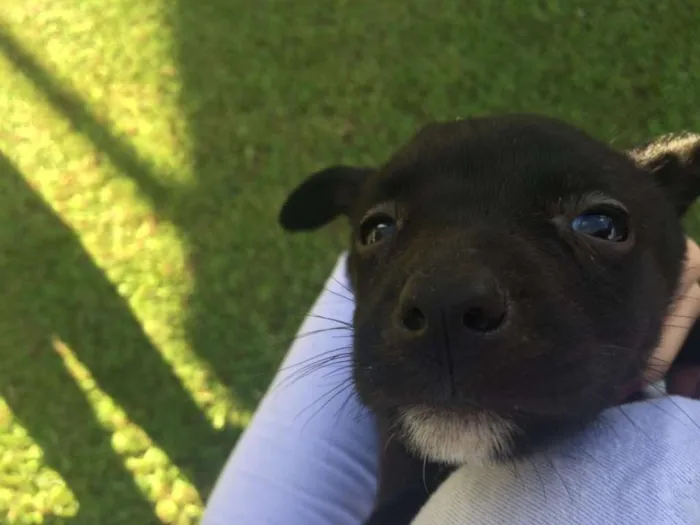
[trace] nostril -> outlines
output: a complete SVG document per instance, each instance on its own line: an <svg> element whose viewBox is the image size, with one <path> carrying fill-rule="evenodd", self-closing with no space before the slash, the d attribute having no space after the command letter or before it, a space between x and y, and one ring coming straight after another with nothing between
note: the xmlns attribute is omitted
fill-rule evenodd
<svg viewBox="0 0 700 525"><path fill-rule="evenodd" d="M401 318L401 322L404 328L410 331L416 332L420 331L424 329L427 323L426 318L424 314L420 309L414 307L406 310L403 314Z"/></svg>
<svg viewBox="0 0 700 525"><path fill-rule="evenodd" d="M480 332L488 332L496 330L502 323L505 316L504 312L497 312L489 313L486 309L478 307L474 307L467 309L463 316L463 322L464 326L472 330Z"/></svg>

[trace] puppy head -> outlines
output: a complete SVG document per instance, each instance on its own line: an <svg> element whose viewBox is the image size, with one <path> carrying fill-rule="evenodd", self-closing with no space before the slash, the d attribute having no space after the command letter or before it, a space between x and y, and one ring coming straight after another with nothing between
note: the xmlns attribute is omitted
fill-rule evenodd
<svg viewBox="0 0 700 525"><path fill-rule="evenodd" d="M282 210L280 221L287 230L312 230L343 214L351 224L349 271L357 302L354 317L354 382L365 405L395 424L409 448L434 461L456 463L503 458L523 453L555 436L591 421L642 376L645 364L656 344L682 271L685 242L679 218L700 192L700 137L666 137L629 152L619 152L560 121L529 115L514 115L429 124L379 168L335 166L314 174L291 194Z"/></svg>

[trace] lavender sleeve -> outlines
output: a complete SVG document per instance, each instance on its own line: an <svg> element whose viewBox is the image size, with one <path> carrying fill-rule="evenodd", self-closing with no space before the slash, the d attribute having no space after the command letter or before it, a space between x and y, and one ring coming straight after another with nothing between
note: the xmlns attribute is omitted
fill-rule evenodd
<svg viewBox="0 0 700 525"><path fill-rule="evenodd" d="M445 482L423 508L412 525L689 525L700 524L700 401L675 397L665 397L612 409L605 413L599 423L575 438L562 443L542 454L511 464L481 468L461 467Z"/></svg>
<svg viewBox="0 0 700 525"><path fill-rule="evenodd" d="M354 305L346 286L345 266L346 260L344 255L339 260L325 287L300 328L298 335L266 395L259 406L250 424L238 442L222 471L207 504L201 525L360 525L370 512L375 496L378 440L372 418L351 394L350 371L348 365L350 334L341 324L351 322ZM323 359L328 366L317 367Z"/></svg>

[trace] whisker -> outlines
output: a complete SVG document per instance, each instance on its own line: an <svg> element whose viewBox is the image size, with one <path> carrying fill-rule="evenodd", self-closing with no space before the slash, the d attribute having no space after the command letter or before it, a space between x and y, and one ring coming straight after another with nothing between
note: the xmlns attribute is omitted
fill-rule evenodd
<svg viewBox="0 0 700 525"><path fill-rule="evenodd" d="M349 355L344 352L351 350L352 346L347 345L340 347L336 348L327 350L315 355L295 363L290 364L279 369L281 371L286 371L291 370L297 367L331 354L344 356Z"/></svg>
<svg viewBox="0 0 700 525"><path fill-rule="evenodd" d="M589 459L598 465L598 466L603 467L602 463L595 458L591 453L585 450L585 448L581 447L580 452L582 452ZM570 459L575 460L577 460L580 459L575 456L569 454L562 451L557 452L564 457Z"/></svg>
<svg viewBox="0 0 700 525"><path fill-rule="evenodd" d="M631 348L624 346L612 343L607 343L609 344L602 344L597 347L596 346L596 351L601 350L607 349L628 352L632 350Z"/></svg>
<svg viewBox="0 0 700 525"><path fill-rule="evenodd" d="M696 429L700 430L700 425L696 422L693 419L674 399L670 396L667 397L681 412L692 424ZM665 412L669 415L673 415L665 411L660 405L656 407L660 409ZM682 422L678 418L677 421Z"/></svg>
<svg viewBox="0 0 700 525"><path fill-rule="evenodd" d="M666 323L666 324L662 325L667 328L674 328L686 330L690 329L694 325L689 325L685 326Z"/></svg>
<svg viewBox="0 0 700 525"><path fill-rule="evenodd" d="M671 364L672 364L672 362L661 358L657 356L652 355L652 356L648 358L648 362L656 362L667 366Z"/></svg>
<svg viewBox="0 0 700 525"><path fill-rule="evenodd" d="M536 464L532 458L528 458L529 461L534 470L536 475L540 482L542 490L542 492L545 504L547 503L547 498L546 489L543 478L542 477Z"/></svg>
<svg viewBox="0 0 700 525"><path fill-rule="evenodd" d="M686 423L678 417L661 406L658 400L649 400L649 404L666 415L673 418L678 422L685 425ZM696 423L696 428L699 428ZM669 398L670 400L670 396L666 396ZM673 403L677 406L675 402ZM665 397L661 399L665 399Z"/></svg>
<svg viewBox="0 0 700 525"><path fill-rule="evenodd" d="M332 377L332 376L342 372L352 372L352 366L353 362L351 358L346 361L341 361L341 363L347 365L343 367L339 367L326 373L322 377L325 379Z"/></svg>
<svg viewBox="0 0 700 525"><path fill-rule="evenodd" d="M354 298L346 296L338 292L327 287L324 287L324 291L343 299L350 302L354 302Z"/></svg>
<svg viewBox="0 0 700 525"><path fill-rule="evenodd" d="M342 354L334 354L336 355L324 356L326 357L320 356L305 364L300 364L300 367L294 370L284 379L295 378L308 375L311 371L317 371L332 363L334 363L344 357Z"/></svg>
<svg viewBox="0 0 700 525"><path fill-rule="evenodd" d="M351 381L344 381L330 390L330 391L312 403L299 413L297 417L299 417L310 408L318 402L326 397L330 396L312 415L302 427L302 432L303 432L312 419L318 415L322 411L341 394L347 390L345 389L353 387Z"/></svg>
<svg viewBox="0 0 700 525"><path fill-rule="evenodd" d="M665 375L672 365L672 363L659 359L656 361L651 361L647 362L643 369L647 372L654 372L658 374ZM652 384L658 382L661 378L651 381L643 376L641 379L644 384Z"/></svg>
<svg viewBox="0 0 700 525"><path fill-rule="evenodd" d="M515 458L511 457L510 462L513 468L513 473L515 477L519 480L524 491L526 490L526 486L521 474L519 470L518 469L518 464Z"/></svg>
<svg viewBox="0 0 700 525"><path fill-rule="evenodd" d="M652 362L651 360L646 364L645 368L648 369L652 370L663 371L667 369L672 364L667 362L659 360L658 362Z"/></svg>
<svg viewBox="0 0 700 525"><path fill-rule="evenodd" d="M618 440L620 439L620 435L617 430L615 426L605 417L599 417L595 419L595 424L600 425L604 429L610 429L615 435Z"/></svg>
<svg viewBox="0 0 700 525"><path fill-rule="evenodd" d="M318 403L322 402L323 400L327 400L322 407L326 406L327 402L332 400L339 392L341 392L350 385L351 381L349 378L346 380L342 381L330 388L323 394L318 397L314 400L308 405L299 413L297 415L295 419L301 416L308 410Z"/></svg>
<svg viewBox="0 0 700 525"><path fill-rule="evenodd" d="M320 315L320 314L309 313L308 316L309 317L336 323L341 326L346 327L352 329L353 327L352 323L341 319L337 319Z"/></svg>
<svg viewBox="0 0 700 525"><path fill-rule="evenodd" d="M354 292L353 291L347 284L343 283L337 279L338 278L332 277L333 281L338 284L342 288L353 296L354 296Z"/></svg>
<svg viewBox="0 0 700 525"><path fill-rule="evenodd" d="M337 365L340 366L347 366L350 362L351 357L344 354L337 354L326 357L320 356L316 356L313 361L302 366L302 368L295 370L286 377L281 378L274 388L285 388L306 377L324 368Z"/></svg>
<svg viewBox="0 0 700 525"><path fill-rule="evenodd" d="M671 319L675 318L680 319L689 319L694 321L698 319L698 315L690 315L676 314L672 314L668 316L667 315L667 319Z"/></svg>
<svg viewBox="0 0 700 525"><path fill-rule="evenodd" d="M618 405L616 408L622 413L629 422L651 442L653 443L653 441L649 436L649 435L644 432L634 421L624 409L622 405Z"/></svg>
<svg viewBox="0 0 700 525"><path fill-rule="evenodd" d="M305 368L285 378L278 384L278 388L287 388L295 384L299 381L323 369L336 364L335 358L328 358L322 362L310 364ZM348 362L341 362L340 364L344 366L348 366Z"/></svg>
<svg viewBox="0 0 700 525"><path fill-rule="evenodd" d="M551 467L559 478L563 486L569 497L570 502L573 506L574 502L573 495L560 472L557 469L555 464L547 454L543 452L543 455L547 460Z"/></svg>
<svg viewBox="0 0 700 525"><path fill-rule="evenodd" d="M336 331L345 331L352 332L352 328L345 326L336 326L334 327L329 327L313 330L309 332L304 332L306 333L296 335L290 342L294 342L296 340L318 334L327 332ZM352 334L344 336L347 337L352 337Z"/></svg>
<svg viewBox="0 0 700 525"><path fill-rule="evenodd" d="M387 433L387 437L386 441L384 445L384 452L385 454L392 440L396 439L396 430L392 429L388 430Z"/></svg>
<svg viewBox="0 0 700 525"><path fill-rule="evenodd" d="M358 422L371 416L372 415L368 412L357 391L354 387L352 391L353 396L356 398L357 402L355 405L355 412L353 416L353 421Z"/></svg>
<svg viewBox="0 0 700 525"><path fill-rule="evenodd" d="M348 395L338 410L335 416L336 423L340 414L347 407L349 402L354 398L358 396L354 388L349 388L348 391Z"/></svg>
<svg viewBox="0 0 700 525"><path fill-rule="evenodd" d="M333 338L352 337L352 329L345 326L336 326L332 327L327 327L306 332L289 337L281 338L272 338L273 344L283 346L290 346L296 342L306 337L332 331L342 331L351 332L347 335L332 336Z"/></svg>

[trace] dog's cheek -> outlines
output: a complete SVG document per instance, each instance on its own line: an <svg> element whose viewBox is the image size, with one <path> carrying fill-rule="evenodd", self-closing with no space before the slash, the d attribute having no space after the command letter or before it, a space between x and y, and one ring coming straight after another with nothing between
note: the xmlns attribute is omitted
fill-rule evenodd
<svg viewBox="0 0 700 525"><path fill-rule="evenodd" d="M663 271L659 266L656 258L649 252L642 252L637 255L632 262L616 274L615 285L609 296L614 299L605 311L606 317L598 323L602 331L598 338L618 346L618 353L630 361L639 364L646 360L659 342L664 321L673 297L671 290Z"/></svg>
<svg viewBox="0 0 700 525"><path fill-rule="evenodd" d="M363 253L353 244L348 257L348 267L356 297L356 303L366 309L371 308L377 302L387 300L391 294L391 284L390 280L391 272L388 266L387 257L380 257L378 253L373 253L380 250L369 250Z"/></svg>
<svg viewBox="0 0 700 525"><path fill-rule="evenodd" d="M414 383L416 379L410 360L406 360L404 355L405 349L388 344L385 336L387 321L385 316L379 315L390 306L383 302L366 298L358 303L354 325L353 360L353 377L356 389L362 400L369 408L379 411L384 407L396 405L399 400L406 400L401 386Z"/></svg>
<svg viewBox="0 0 700 525"><path fill-rule="evenodd" d="M658 318L664 294L658 271L650 257L628 257L625 265L615 256L584 257L580 255L573 264L562 264L556 269L552 264L543 279L542 295L522 304L523 325L537 327L535 341L539 340L542 347L539 362L533 359L529 365L524 363L521 370L544 378L534 389L561 400L561 407L572 413L580 412L582 417L605 407L641 368L644 352L650 352L659 330Z"/></svg>
<svg viewBox="0 0 700 525"><path fill-rule="evenodd" d="M370 408L378 412L383 412L386 408L420 403L425 402L425 396L432 390L439 379L440 368L434 364L425 366L412 350L389 345L371 335L365 339L361 337L356 341L353 359L354 380L356 388L363 402Z"/></svg>
<svg viewBox="0 0 700 525"><path fill-rule="evenodd" d="M645 352L650 352L660 331L660 322L664 315L669 297L668 287L664 273L652 251L645 247L648 241L642 239L643 243L631 252L625 255L602 253L581 260L579 278L568 290L566 295L574 299L581 312L580 318L589 320L588 333L605 354L612 354L630 360L640 360Z"/></svg>
<svg viewBox="0 0 700 525"><path fill-rule="evenodd" d="M524 337L520 337L521 344L514 346L515 356L504 356L503 363L509 366L502 366L498 374L502 382L515 392L519 392L525 404L524 408L554 414L572 414L578 411L587 411L592 402L600 403L603 396L607 396L627 366L625 358L609 349L602 349L598 353L593 319L582 312L571 302L562 298L559 302L555 300L543 301L537 306L526 302L522 322ZM529 326L531 331L525 331Z"/></svg>

